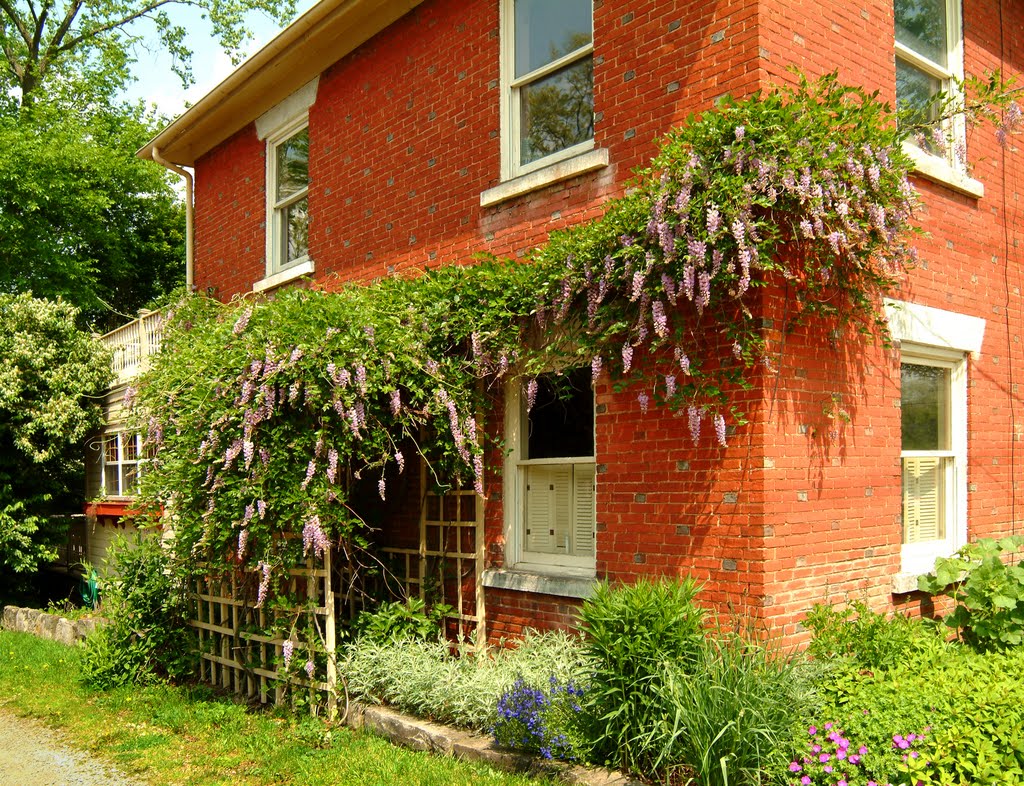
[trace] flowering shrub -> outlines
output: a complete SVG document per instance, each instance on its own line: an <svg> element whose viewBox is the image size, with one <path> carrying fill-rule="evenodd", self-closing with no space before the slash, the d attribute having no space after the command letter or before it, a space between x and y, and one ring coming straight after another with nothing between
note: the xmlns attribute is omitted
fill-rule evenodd
<svg viewBox="0 0 1024 786"><path fill-rule="evenodd" d="M578 757L572 741L573 731L578 722L576 718L582 711L580 700L583 696L583 690L570 681L563 683L552 675L546 690L531 687L520 677L511 688L499 698L497 708L498 720L493 729L495 740L500 746L538 753L543 757L572 760Z"/></svg>
<svg viewBox="0 0 1024 786"><path fill-rule="evenodd" d="M802 755L789 764L790 786L892 786L894 784L874 779L877 768L876 760L885 757L904 763L919 759L920 755L914 746L924 741L924 735L912 733L906 735L896 734L887 750L871 751L867 745L855 743L831 722L826 722L821 728L812 725L808 729L808 739Z"/></svg>

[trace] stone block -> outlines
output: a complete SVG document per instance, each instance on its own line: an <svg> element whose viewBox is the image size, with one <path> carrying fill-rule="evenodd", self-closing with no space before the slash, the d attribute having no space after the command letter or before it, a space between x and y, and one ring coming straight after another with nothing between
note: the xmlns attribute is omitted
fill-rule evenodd
<svg viewBox="0 0 1024 786"><path fill-rule="evenodd" d="M54 634L54 639L59 642L66 645L72 645L76 643L77 632L75 623L62 617L58 619Z"/></svg>
<svg viewBox="0 0 1024 786"><path fill-rule="evenodd" d="M17 630L17 614L20 608L8 605L3 608L2 619L2 625L4 629L11 631Z"/></svg>

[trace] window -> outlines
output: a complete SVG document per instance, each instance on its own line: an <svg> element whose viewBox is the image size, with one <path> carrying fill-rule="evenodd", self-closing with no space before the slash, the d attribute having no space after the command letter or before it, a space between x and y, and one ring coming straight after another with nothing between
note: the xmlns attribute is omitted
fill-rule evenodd
<svg viewBox="0 0 1024 786"><path fill-rule="evenodd" d="M959 89L958 82L963 72L960 0L895 0L896 95L898 108L907 114L909 122L939 128L946 138L956 143L945 148L925 133L914 141L921 150L944 159L955 166L961 166L966 162L957 160L956 149L964 138L963 119L959 118L940 121L937 97L943 95L956 100Z"/></svg>
<svg viewBox="0 0 1024 786"><path fill-rule="evenodd" d="M508 528L509 562L512 567L593 576L595 564L595 470L594 447L594 397L589 368L543 375L538 380L533 407L528 407L528 391L517 385L511 386L507 400L506 427L510 450L505 475L511 482L506 487L506 520Z"/></svg>
<svg viewBox="0 0 1024 786"><path fill-rule="evenodd" d="M593 109L593 43L592 0L503 0L504 53L502 122L503 126L503 179L513 178L591 149L593 145L594 114Z"/></svg>
<svg viewBox="0 0 1024 786"><path fill-rule="evenodd" d="M905 572L922 573L932 570L935 557L951 555L964 542L966 441L966 365L963 353L904 345L901 358L901 431L903 568Z"/></svg>
<svg viewBox="0 0 1024 786"><path fill-rule="evenodd" d="M141 460L141 437L137 434L128 434L123 432L105 434L102 441L102 454L100 487L106 496L116 497L131 496L138 482Z"/></svg>
<svg viewBox="0 0 1024 786"><path fill-rule="evenodd" d="M267 166L268 220L268 238L267 245L268 275L290 268L306 260L308 256L308 184L309 138L307 126L297 130L292 128L268 140Z"/></svg>

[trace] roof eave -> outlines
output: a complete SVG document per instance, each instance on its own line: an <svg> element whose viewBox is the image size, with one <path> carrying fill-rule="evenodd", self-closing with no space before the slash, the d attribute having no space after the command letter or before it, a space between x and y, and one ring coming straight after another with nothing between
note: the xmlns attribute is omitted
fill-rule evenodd
<svg viewBox="0 0 1024 786"><path fill-rule="evenodd" d="M151 159L154 148L166 159L181 166L194 166L197 159L246 126L304 84L381 31L419 4L423 0L322 0L241 65L216 87L166 127L137 152L140 158Z"/></svg>

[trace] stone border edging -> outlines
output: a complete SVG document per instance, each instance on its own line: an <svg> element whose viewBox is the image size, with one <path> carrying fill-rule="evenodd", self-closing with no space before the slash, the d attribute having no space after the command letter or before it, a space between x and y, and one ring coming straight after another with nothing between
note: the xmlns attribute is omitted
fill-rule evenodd
<svg viewBox="0 0 1024 786"><path fill-rule="evenodd" d="M352 728L368 730L396 744L413 749L457 757L464 760L484 763L503 770L553 778L565 783L583 786L641 786L641 782L620 773L608 770L540 759L535 756L497 748L490 738L406 715L387 707L350 702L344 722Z"/></svg>
<svg viewBox="0 0 1024 786"><path fill-rule="evenodd" d="M68 645L72 645L84 641L88 634L104 623L99 619L88 619L72 620L42 611L38 609L9 606L2 607L2 626L5 630L28 633Z"/></svg>
<svg viewBox="0 0 1024 786"><path fill-rule="evenodd" d="M608 770L540 759L535 756L497 748L490 738L404 714L387 707L350 701L343 722L352 728L366 730L404 747L487 764L497 769L553 778L565 783L581 786L642 786L641 782L620 773ZM104 623L102 619L71 620L31 608L4 606L2 610L2 627L7 630L27 633L68 645L81 643L88 634Z"/></svg>

